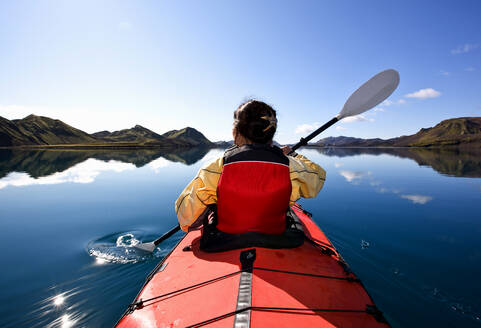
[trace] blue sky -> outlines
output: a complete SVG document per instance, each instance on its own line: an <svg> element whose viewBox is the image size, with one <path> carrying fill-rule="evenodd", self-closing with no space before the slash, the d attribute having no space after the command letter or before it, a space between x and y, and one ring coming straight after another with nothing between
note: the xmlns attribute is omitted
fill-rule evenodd
<svg viewBox="0 0 481 328"><path fill-rule="evenodd" d="M104 129L116 130L140 124L159 133L190 126L199 129L211 140L231 139L232 112L245 99L254 97L272 104L278 111L279 127L276 139L283 143L294 142L315 126L322 124L338 113L348 96L367 79L381 70L393 68L400 72L402 83L386 103L350 122L340 122L321 136L391 137L415 133L421 128L432 126L444 119L465 116L481 116L481 1L124 1L0 1L0 115L10 119L21 118L31 113L53 117L91 133Z"/></svg>

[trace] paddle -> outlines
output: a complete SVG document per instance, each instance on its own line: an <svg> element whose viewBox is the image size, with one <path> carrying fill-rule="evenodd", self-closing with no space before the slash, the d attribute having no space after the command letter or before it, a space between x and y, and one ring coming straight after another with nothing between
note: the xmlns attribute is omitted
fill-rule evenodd
<svg viewBox="0 0 481 328"><path fill-rule="evenodd" d="M308 142L325 130L340 120L347 117L358 115L374 107L382 102L390 96L398 86L400 80L399 73L392 69L388 69L379 73L371 78L355 91L348 99L344 105L340 113L322 126L310 134L305 138L301 138L299 142L291 148L292 150L290 153L303 146L307 145Z"/></svg>
<svg viewBox="0 0 481 328"><path fill-rule="evenodd" d="M340 120L347 117L358 115L374 107L379 104L390 96L398 86L400 79L398 72L392 69L388 69L375 75L355 91L348 99L344 105L340 113L328 122L310 134L305 138L301 138L299 142L291 148L292 152L301 147L307 145L308 142L325 130ZM176 226L153 242L138 244L134 247L151 253L156 247L156 246L180 230L180 226Z"/></svg>
<svg viewBox="0 0 481 328"><path fill-rule="evenodd" d="M151 242L134 245L137 248L147 252L153 252L156 247L163 241L167 239L181 229L179 225L176 226L169 231L167 232L157 239Z"/></svg>

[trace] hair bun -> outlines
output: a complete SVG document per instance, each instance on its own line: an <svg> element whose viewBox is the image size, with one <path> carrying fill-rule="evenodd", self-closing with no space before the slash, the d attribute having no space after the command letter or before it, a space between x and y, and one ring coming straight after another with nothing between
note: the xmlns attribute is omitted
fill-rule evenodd
<svg viewBox="0 0 481 328"><path fill-rule="evenodd" d="M276 111L270 106L262 101L254 100L248 100L239 106L238 108L234 113L234 126L238 132L251 141L255 143L267 144L271 142L276 131L277 125Z"/></svg>

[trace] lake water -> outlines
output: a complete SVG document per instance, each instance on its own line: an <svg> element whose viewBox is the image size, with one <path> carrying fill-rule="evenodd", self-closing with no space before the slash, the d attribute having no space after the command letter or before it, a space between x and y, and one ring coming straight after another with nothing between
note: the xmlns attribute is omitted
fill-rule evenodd
<svg viewBox="0 0 481 328"><path fill-rule="evenodd" d="M192 179L201 165L222 154L222 150L195 149L185 152L170 154L155 150L131 151L24 151L0 150L0 219L2 230L2 269L0 273L0 327L112 327L140 289L146 276L181 236L180 232L165 243L150 257L135 253L129 245L137 240L150 241L176 225L174 201L187 183ZM481 165L481 154L468 152L391 149L306 149L301 152L325 168L328 176L325 185L318 198L300 201L303 207L314 214L314 218L364 284L393 327L481 327Z"/></svg>

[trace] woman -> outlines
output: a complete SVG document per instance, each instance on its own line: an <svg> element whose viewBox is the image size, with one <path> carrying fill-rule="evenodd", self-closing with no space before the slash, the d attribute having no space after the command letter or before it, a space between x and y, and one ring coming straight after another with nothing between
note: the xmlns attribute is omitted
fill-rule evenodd
<svg viewBox="0 0 481 328"><path fill-rule="evenodd" d="M204 223L204 235L209 216L210 226L224 237L231 236L230 240L239 239L238 236L250 235L251 241L261 235L281 235L286 232L286 213L291 205L301 197L308 198L315 197L322 187L325 179L325 170L305 157L295 153L287 155L291 150L287 145L281 149L273 144L273 139L277 126L276 112L272 107L258 100L249 100L238 107L234 114L234 126L233 130L234 144L221 157L201 168L198 174L184 190L176 201L176 211L180 226L184 232L195 229Z"/></svg>

